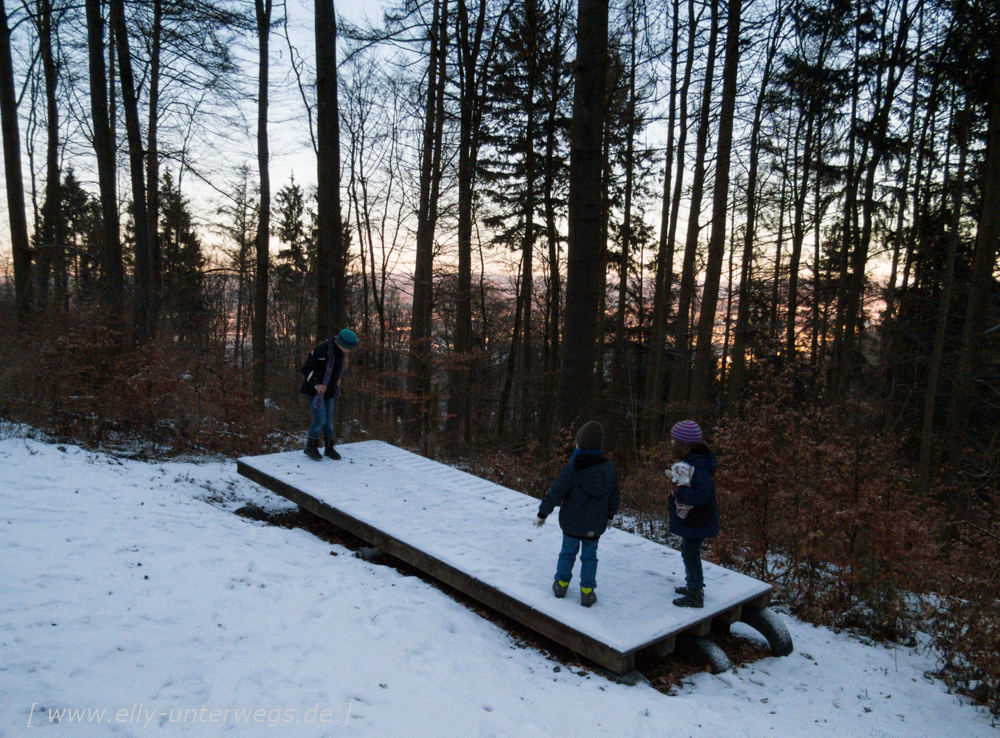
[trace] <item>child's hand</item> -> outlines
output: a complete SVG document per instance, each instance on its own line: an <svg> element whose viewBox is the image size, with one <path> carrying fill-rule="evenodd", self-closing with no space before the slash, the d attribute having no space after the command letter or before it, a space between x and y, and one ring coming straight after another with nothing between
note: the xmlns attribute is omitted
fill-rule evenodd
<svg viewBox="0 0 1000 738"><path fill-rule="evenodd" d="M540 528L545 524L546 518L541 517L536 515L533 521L535 526Z"/></svg>
<svg viewBox="0 0 1000 738"><path fill-rule="evenodd" d="M680 519L686 519L687 515L693 508L693 506L684 504L677 502L676 505L677 514Z"/></svg>

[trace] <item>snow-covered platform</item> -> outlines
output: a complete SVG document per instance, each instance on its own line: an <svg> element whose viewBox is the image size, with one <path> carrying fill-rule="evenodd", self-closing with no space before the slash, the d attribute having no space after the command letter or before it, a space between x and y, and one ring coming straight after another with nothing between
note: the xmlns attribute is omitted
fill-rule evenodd
<svg viewBox="0 0 1000 738"><path fill-rule="evenodd" d="M238 459L239 473L509 617L619 674L632 669L636 652L649 648L663 656L673 651L678 635L705 636L715 621L730 624L740 619L742 607L756 610L767 605L772 587L766 583L705 562L705 608L700 610L673 607L674 587L684 583L684 568L679 552L644 538L612 528L600 538L597 601L593 608L580 607L578 594L579 560L569 596L564 599L553 598L551 584L562 539L555 514L543 528L532 526L539 500L382 442L373 441L340 446L341 462L313 462L300 451Z"/></svg>

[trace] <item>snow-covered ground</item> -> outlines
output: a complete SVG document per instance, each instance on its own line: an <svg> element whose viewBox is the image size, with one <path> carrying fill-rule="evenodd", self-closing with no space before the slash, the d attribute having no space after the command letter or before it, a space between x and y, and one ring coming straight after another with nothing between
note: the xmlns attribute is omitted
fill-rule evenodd
<svg viewBox="0 0 1000 738"><path fill-rule="evenodd" d="M238 476L233 462L147 464L120 460L77 448L8 437L0 446L0 736L60 734L70 736L173 734L335 736L847 736L997 736L989 717L924 675L935 666L934 655L904 648L886 649L785 617L796 646L791 657L765 659L723 675L697 674L670 697L645 684L625 687L586 670L572 669L534 650L424 581L360 559L305 532L248 521L229 512L244 500L272 509L287 504Z"/></svg>

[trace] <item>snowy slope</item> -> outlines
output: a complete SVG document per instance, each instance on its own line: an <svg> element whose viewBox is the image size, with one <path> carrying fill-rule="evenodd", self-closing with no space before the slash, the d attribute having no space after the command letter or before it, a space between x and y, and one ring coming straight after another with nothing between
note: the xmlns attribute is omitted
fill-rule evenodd
<svg viewBox="0 0 1000 738"><path fill-rule="evenodd" d="M988 718L922 675L934 666L933 657L910 650L866 646L847 636L786 619L797 648L792 657L764 660L724 676L698 675L671 698L645 685L623 687L590 672L583 677L534 650L521 647L505 632L421 580L355 558L301 530L287 530L247 521L202 498L252 499L271 508L283 504L236 475L234 463L145 463L120 461L71 446L59 447L9 438L0 445L0 735L135 736L154 734L344 736L807 736L996 736ZM64 713L58 725L49 718L66 709L85 712Z"/></svg>

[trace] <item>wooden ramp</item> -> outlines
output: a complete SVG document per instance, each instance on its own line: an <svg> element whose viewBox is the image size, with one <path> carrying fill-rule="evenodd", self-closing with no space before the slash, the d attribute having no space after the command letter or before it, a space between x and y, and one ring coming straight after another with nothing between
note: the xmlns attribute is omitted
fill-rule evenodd
<svg viewBox="0 0 1000 738"><path fill-rule="evenodd" d="M678 551L615 528L602 535L598 552L597 603L591 608L580 607L578 594L579 560L569 595L563 600L552 596L551 586L562 539L555 513L540 530L532 524L539 500L376 440L337 447L344 459L315 463L299 451L238 459L240 474L537 632L620 674L633 668L635 653L648 648L661 655L672 653L678 635L705 636L715 620L729 625L739 619L742 607L762 608L768 603L771 587L763 582L705 562L705 609L699 610L673 607L674 587L684 583L684 567Z"/></svg>

